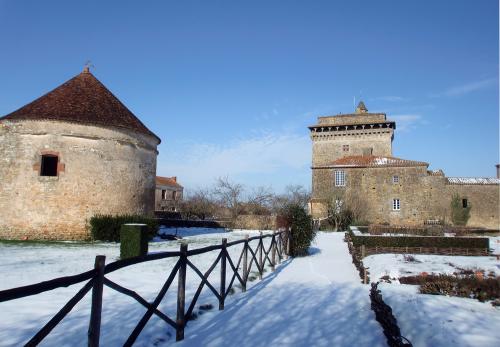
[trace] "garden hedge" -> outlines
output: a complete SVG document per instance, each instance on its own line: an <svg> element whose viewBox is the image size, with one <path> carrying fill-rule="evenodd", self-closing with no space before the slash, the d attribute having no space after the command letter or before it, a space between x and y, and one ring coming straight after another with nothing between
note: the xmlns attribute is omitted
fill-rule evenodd
<svg viewBox="0 0 500 347"><path fill-rule="evenodd" d="M489 238L483 238L446 237L426 236L357 236L351 231L349 231L354 246L358 247L364 245L367 247L416 247L459 248L489 248Z"/></svg>
<svg viewBox="0 0 500 347"><path fill-rule="evenodd" d="M158 224L155 219L147 216L135 215L119 215L115 216L109 215L96 215L91 218L89 223L92 239L95 240L116 242L120 242L120 229L123 224L134 223L146 224L148 227L148 239L152 239L157 234L158 228Z"/></svg>

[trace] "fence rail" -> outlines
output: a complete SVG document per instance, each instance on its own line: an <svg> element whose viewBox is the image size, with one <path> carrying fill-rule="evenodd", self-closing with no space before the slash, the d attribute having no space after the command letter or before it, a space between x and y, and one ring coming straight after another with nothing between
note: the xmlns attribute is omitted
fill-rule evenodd
<svg viewBox="0 0 500 347"><path fill-rule="evenodd" d="M88 292L92 290L91 310L88 334L88 346L99 346L103 293L104 286L134 299L148 310L144 314L126 340L123 346L132 346L152 316L155 315L176 330L176 341L183 340L186 323L192 315L198 299L204 287L207 286L219 302L219 310L223 310L226 298L231 291L236 280L241 286L243 292L245 292L250 272L255 264L261 280L266 264L270 265L272 272L284 258L288 258L291 240L291 234L289 230L283 230L270 234L249 237L228 243L226 238L222 239L221 244L190 250L187 244L182 243L178 252L162 252L150 254L144 256L120 260L105 265L105 256L96 256L94 269L75 275L58 278L30 285L0 291L0 303L29 296L35 295L62 287L66 287L87 281L81 289L27 342L25 346L36 346L49 334ZM149 302L134 291L124 287L108 279L105 275L128 266L145 262L174 257L179 258L153 302ZM157 308L167 293L176 276L178 281L177 292L177 311L175 320ZM220 251L215 260L204 274L189 260L189 257L213 251ZM186 308L186 273L188 267L194 271L201 281L193 297ZM217 290L209 280L209 276L220 262L220 286ZM243 249L235 263L226 249L243 243ZM267 250L264 243L265 238L272 238ZM258 240L255 250L249 243ZM227 272L229 272L230 280L226 281Z"/></svg>

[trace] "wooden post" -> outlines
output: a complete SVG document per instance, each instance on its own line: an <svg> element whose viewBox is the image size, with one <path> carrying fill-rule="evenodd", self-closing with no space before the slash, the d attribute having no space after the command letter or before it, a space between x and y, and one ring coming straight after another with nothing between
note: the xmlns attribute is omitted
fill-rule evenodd
<svg viewBox="0 0 500 347"><path fill-rule="evenodd" d="M248 241L249 235L246 235L245 238L243 253L243 260L242 258L243 266L242 264L243 270L243 277L242 292L246 292L246 287L248 276L248 270L249 272L248 265Z"/></svg>
<svg viewBox="0 0 500 347"><path fill-rule="evenodd" d="M292 236L291 227L288 228L287 239L286 252L287 258L287 260L289 256L290 257L291 244L292 240Z"/></svg>
<svg viewBox="0 0 500 347"><path fill-rule="evenodd" d="M365 267L363 267L363 283L366 284L367 284L367 272Z"/></svg>
<svg viewBox="0 0 500 347"><path fill-rule="evenodd" d="M187 255L188 243L181 243L180 248L180 252L181 254L179 259L180 263L178 275L178 287L177 300L176 337L176 342L184 339L185 315L185 295L186 275L187 259Z"/></svg>
<svg viewBox="0 0 500 347"><path fill-rule="evenodd" d="M276 234L274 230L273 233L271 244L271 270L274 271L275 271L276 257Z"/></svg>
<svg viewBox="0 0 500 347"><path fill-rule="evenodd" d="M220 287L220 288L219 310L223 310L224 309L224 305L226 286L226 254L227 242L227 238L223 238L222 240L221 259L221 271L220 276L221 274Z"/></svg>
<svg viewBox="0 0 500 347"><path fill-rule="evenodd" d="M259 260L258 258L259 264L259 280L262 280L263 270L264 266L263 261L263 250L264 244L263 246L262 232L258 232L260 233L259 244L258 249L259 247Z"/></svg>
<svg viewBox="0 0 500 347"><path fill-rule="evenodd" d="M88 347L99 347L101 319L102 306L103 284L104 280L105 258L107 258L103 255L98 255L95 259L95 263L94 267L96 274L94 278L94 282L92 291L92 295L91 312L88 333Z"/></svg>
<svg viewBox="0 0 500 347"><path fill-rule="evenodd" d="M363 259L365 257L366 253L366 249L365 245L361 245L361 259Z"/></svg>

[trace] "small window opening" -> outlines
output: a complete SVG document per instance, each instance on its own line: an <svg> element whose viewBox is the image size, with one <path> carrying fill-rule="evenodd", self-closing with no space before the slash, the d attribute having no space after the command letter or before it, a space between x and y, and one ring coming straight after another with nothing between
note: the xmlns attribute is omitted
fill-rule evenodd
<svg viewBox="0 0 500 347"><path fill-rule="evenodd" d="M392 180L394 184L399 183L399 176L395 175L396 176L393 176Z"/></svg>
<svg viewBox="0 0 500 347"><path fill-rule="evenodd" d="M468 200L466 199L462 199L462 204L463 208L467 208L468 204Z"/></svg>
<svg viewBox="0 0 500 347"><path fill-rule="evenodd" d="M393 210L395 211L399 211L400 209L400 199L393 199Z"/></svg>
<svg viewBox="0 0 500 347"><path fill-rule="evenodd" d="M58 156L52 155L42 155L41 161L41 165L40 176L57 176L58 174L57 170L58 164Z"/></svg>
<svg viewBox="0 0 500 347"><path fill-rule="evenodd" d="M349 152L349 145L343 145L343 146L342 149L343 147L343 152Z"/></svg>
<svg viewBox="0 0 500 347"><path fill-rule="evenodd" d="M172 194L172 199L175 200L176 200L177 196L177 192L175 191L173 191Z"/></svg>
<svg viewBox="0 0 500 347"><path fill-rule="evenodd" d="M167 198L167 191L166 190L162 190L162 200L166 200Z"/></svg>

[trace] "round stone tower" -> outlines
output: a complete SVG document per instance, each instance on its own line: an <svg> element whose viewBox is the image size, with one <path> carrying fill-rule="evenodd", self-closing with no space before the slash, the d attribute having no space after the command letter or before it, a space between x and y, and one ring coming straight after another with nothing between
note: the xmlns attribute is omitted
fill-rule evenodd
<svg viewBox="0 0 500 347"><path fill-rule="evenodd" d="M102 84L86 68L83 72L41 97L20 109L0 118L0 239L89 239L88 222L91 217L97 214L153 214L157 150L160 139L153 133Z"/></svg>

